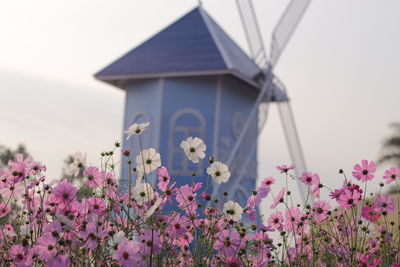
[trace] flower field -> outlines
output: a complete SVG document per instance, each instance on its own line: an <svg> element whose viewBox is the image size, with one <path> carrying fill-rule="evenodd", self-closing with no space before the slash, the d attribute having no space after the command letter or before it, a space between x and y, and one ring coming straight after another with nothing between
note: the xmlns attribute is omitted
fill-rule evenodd
<svg viewBox="0 0 400 267"><path fill-rule="evenodd" d="M338 176L338 187L333 189L323 186L317 173L307 172L298 177L291 174L295 166L278 165L282 177L266 177L256 189L248 194L247 204L243 207L233 199L229 199L229 191L215 199L208 194L214 184L229 183L233 178L227 165L212 158L206 159L207 145L198 137L189 137L180 144L190 162L208 161L206 184L193 182L179 187L166 167L162 166L162 157L153 147L138 151L122 150L117 142L112 150L101 154L101 166L87 166L85 154L77 153L68 173L76 177L82 175L84 180L80 183L64 179L58 181L47 178L45 166L29 157L17 156L16 160L8 162L8 168L0 171L0 225L0 266L231 266L400 266L399 197L382 193L385 183L400 187L400 170L395 167L388 169L380 178L376 173L375 162L365 160L355 165L350 178L341 170ZM287 183L303 182L307 189L306 203L294 206L291 192L285 187L277 188L275 179L285 179ZM122 180L116 176L113 158L119 152L130 167L129 176ZM126 131L127 137L139 142L141 133L146 130L147 123L133 125ZM381 179L381 185L372 196L367 193L368 182L374 179ZM258 215L257 209L265 198L268 210L259 212L266 215L261 225L256 224ZM321 190L329 192L330 199L320 199ZM127 182L127 191L120 190L121 181Z"/></svg>

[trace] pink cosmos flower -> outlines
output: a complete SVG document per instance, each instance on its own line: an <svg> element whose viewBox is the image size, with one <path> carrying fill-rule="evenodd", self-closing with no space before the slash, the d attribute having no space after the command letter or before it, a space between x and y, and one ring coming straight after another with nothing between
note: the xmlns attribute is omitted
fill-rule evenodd
<svg viewBox="0 0 400 267"><path fill-rule="evenodd" d="M381 212L384 216L392 214L394 211L394 206L393 199L386 195L379 195L376 200L375 203L375 205L379 208Z"/></svg>
<svg viewBox="0 0 400 267"><path fill-rule="evenodd" d="M264 179L261 183L262 185L266 186L270 186L274 184L276 180L272 177L268 177Z"/></svg>
<svg viewBox="0 0 400 267"><path fill-rule="evenodd" d="M104 213L106 209L106 205L104 201L102 199L94 197L88 199L89 210L100 215Z"/></svg>
<svg viewBox="0 0 400 267"><path fill-rule="evenodd" d="M344 190L342 189L336 189L336 190L331 192L330 195L331 198L334 199L338 200L340 197L344 192Z"/></svg>
<svg viewBox="0 0 400 267"><path fill-rule="evenodd" d="M228 258L226 264L227 267L239 267L243 266L239 258L232 256Z"/></svg>
<svg viewBox="0 0 400 267"><path fill-rule="evenodd" d="M256 210L253 208L246 207L243 211L246 215L247 213L247 215L251 221L254 221L256 217L255 216Z"/></svg>
<svg viewBox="0 0 400 267"><path fill-rule="evenodd" d="M159 234L156 230L145 229L142 234L138 236L139 245L139 249L142 256L146 256L151 254L151 253L155 254L159 254L161 251L161 244Z"/></svg>
<svg viewBox="0 0 400 267"><path fill-rule="evenodd" d="M106 230L97 229L97 227L95 223L91 222L86 226L86 230L84 231L79 232L79 236L84 239L86 240L86 242L83 247L87 248L91 250L95 249L98 245L98 241L99 241L106 236L107 236L108 231Z"/></svg>
<svg viewBox="0 0 400 267"><path fill-rule="evenodd" d="M139 262L140 260L139 251L139 247L135 245L133 241L122 240L118 245L118 249L115 253L116 258L121 266L124 267L131 267L141 266Z"/></svg>
<svg viewBox="0 0 400 267"><path fill-rule="evenodd" d="M371 239L368 243L369 247L369 251L370 253L374 253L379 249L380 245L380 243L378 239L375 238Z"/></svg>
<svg viewBox="0 0 400 267"><path fill-rule="evenodd" d="M273 209L274 208L280 203L283 203L284 201L284 197L283 199L285 192L286 189L283 187L278 194L274 199L273 204L269 207Z"/></svg>
<svg viewBox="0 0 400 267"><path fill-rule="evenodd" d="M314 173L309 172L304 172L300 178L300 182L301 181L307 185L310 186L312 186L318 183L319 183L319 175Z"/></svg>
<svg viewBox="0 0 400 267"><path fill-rule="evenodd" d="M58 252L56 247L57 241L51 234L52 233L45 233L37 240L35 248L36 248L40 259L47 261L52 258L56 256L57 252Z"/></svg>
<svg viewBox="0 0 400 267"><path fill-rule="evenodd" d="M284 229L290 232L297 229L297 227L296 227L300 221L301 215L300 209L299 208L291 207L285 212L285 222Z"/></svg>
<svg viewBox="0 0 400 267"><path fill-rule="evenodd" d="M282 225L284 221L284 220L283 216L281 212L278 211L272 214L271 215L268 220L268 225L277 230L280 231L282 230Z"/></svg>
<svg viewBox="0 0 400 267"><path fill-rule="evenodd" d="M13 199L18 200L19 198L25 190L25 186L21 183L16 181L16 177L7 177L6 181L1 183L0 188L0 194L3 198L4 200L8 201L12 198Z"/></svg>
<svg viewBox="0 0 400 267"><path fill-rule="evenodd" d="M12 245L9 250L8 253L8 254L13 261L13 262L18 263L22 262L25 260L26 250L23 246L19 245Z"/></svg>
<svg viewBox="0 0 400 267"><path fill-rule="evenodd" d="M241 244L241 240L240 236L237 232L228 230L223 230L222 232L218 233L217 234L217 239L215 243L214 244L214 249L218 250L220 254L224 255L224 256L228 257L236 255L237 252Z"/></svg>
<svg viewBox="0 0 400 267"><path fill-rule="evenodd" d="M311 191L311 195L316 198L320 197L320 187L319 178L318 181L313 187Z"/></svg>
<svg viewBox="0 0 400 267"><path fill-rule="evenodd" d="M362 160L361 165L360 164L356 164L354 167L354 171L352 172L353 176L354 177L358 180L360 180L363 182L370 180L372 180L374 177L373 173L376 171L376 167L374 162L372 161L368 162L367 160Z"/></svg>
<svg viewBox="0 0 400 267"><path fill-rule="evenodd" d="M66 205L70 204L75 197L76 197L77 189L70 183L65 179L64 181L54 188L52 192L53 194L56 198L57 203L60 204Z"/></svg>
<svg viewBox="0 0 400 267"><path fill-rule="evenodd" d="M201 195L201 198L206 201L207 201L211 200L211 196L207 193L204 191L203 191Z"/></svg>
<svg viewBox="0 0 400 267"><path fill-rule="evenodd" d="M345 190L344 190L340 197L337 200L337 201L341 208L345 209L346 210L350 209L352 206L358 204L361 196L360 192L355 190L353 191L347 189Z"/></svg>
<svg viewBox="0 0 400 267"><path fill-rule="evenodd" d="M121 151L124 156L129 157L129 155L133 152L131 150L127 149L128 150L123 150Z"/></svg>
<svg viewBox="0 0 400 267"><path fill-rule="evenodd" d="M319 200L321 201L317 201L312 205L313 215L313 219L318 223L320 223L324 221L328 218L328 212L331 207L329 203L326 201L325 201Z"/></svg>
<svg viewBox="0 0 400 267"><path fill-rule="evenodd" d="M195 192L196 192L201 189L203 183L196 183L192 185L192 191Z"/></svg>
<svg viewBox="0 0 400 267"><path fill-rule="evenodd" d="M293 165L287 166L285 165L277 166L277 169L282 173L286 173L290 170L295 168L296 166L292 164Z"/></svg>
<svg viewBox="0 0 400 267"><path fill-rule="evenodd" d="M186 216L182 216L178 213L170 216L170 218L168 221L167 233L173 238L175 238L184 237L185 235L188 231L187 227L188 225L187 217Z"/></svg>
<svg viewBox="0 0 400 267"><path fill-rule="evenodd" d="M185 185L177 189L177 194L176 199L179 204L179 208L183 208L188 215L189 216L193 216L197 214L196 212L197 204L196 200L195 199L197 194L193 192L192 188L188 185Z"/></svg>
<svg viewBox="0 0 400 267"><path fill-rule="evenodd" d="M116 184L116 181L112 173L108 172L101 171L103 172L101 172L103 176L103 179L102 177L103 184L101 185L108 187L108 186L112 186Z"/></svg>
<svg viewBox="0 0 400 267"><path fill-rule="evenodd" d="M12 238L15 234L13 227L11 224L7 224L3 226L2 227L2 231L0 231L0 240L2 240L6 238Z"/></svg>
<svg viewBox="0 0 400 267"><path fill-rule="evenodd" d="M8 215L11 211L11 204L1 203L0 204L0 218L2 218Z"/></svg>
<svg viewBox="0 0 400 267"><path fill-rule="evenodd" d="M49 224L45 226L44 230L46 231L44 232L50 233L54 238L58 239L62 233L63 230L59 221L56 220Z"/></svg>
<svg viewBox="0 0 400 267"><path fill-rule="evenodd" d="M170 177L168 173L167 168L163 166L162 166L157 169L158 179L158 188L163 192L165 192L167 188L170 181Z"/></svg>
<svg viewBox="0 0 400 267"><path fill-rule="evenodd" d="M271 187L262 185L256 189L247 200L247 208L253 209L254 207L260 205L262 199L266 197L270 191L270 188Z"/></svg>
<svg viewBox="0 0 400 267"><path fill-rule="evenodd" d="M362 217L371 222L374 223L380 218L380 210L378 207L374 206L371 207L367 205L365 205L362 209Z"/></svg>
<svg viewBox="0 0 400 267"><path fill-rule="evenodd" d="M391 183L397 179L399 178L400 174L400 169L396 167L391 167L390 169L385 171L383 178L384 179L386 180L386 184L390 184Z"/></svg>
<svg viewBox="0 0 400 267"><path fill-rule="evenodd" d="M96 188L101 186L103 181L103 176L102 174L97 167L88 167L83 173L83 175L86 179L87 177L86 184L89 187Z"/></svg>

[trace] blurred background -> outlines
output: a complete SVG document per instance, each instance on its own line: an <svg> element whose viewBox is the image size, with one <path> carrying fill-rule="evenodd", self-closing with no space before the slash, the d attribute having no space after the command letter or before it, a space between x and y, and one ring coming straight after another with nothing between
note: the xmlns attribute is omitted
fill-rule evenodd
<svg viewBox="0 0 400 267"><path fill-rule="evenodd" d="M87 152L89 163L98 164L100 152L112 148L114 142L122 139L122 129L125 92L95 80L93 74L120 56L156 33L196 6L198 2L194 0L145 1L119 0L54 1L48 0L0 0L0 144L15 150L21 143L35 159L47 164L49 177L60 178L66 157L78 151ZM363 159L376 160L381 156L382 142L393 132L388 125L399 120L400 87L397 74L400 68L400 17L398 13L400 2L396 0L338 0L312 2L274 71L287 86L304 151L308 167L312 171L320 174L321 182L331 187L340 185L342 179L337 170L342 169L350 176L353 165ZM284 179L275 168L276 164L291 164L276 106L272 104L267 123L260 138L259 149L259 179L271 176ZM203 7L244 50L249 51L234 0L203 0ZM271 32L289 1L253 0L266 45L270 43ZM379 178L388 165L381 165L377 172ZM378 190L378 180L370 187L370 191Z"/></svg>

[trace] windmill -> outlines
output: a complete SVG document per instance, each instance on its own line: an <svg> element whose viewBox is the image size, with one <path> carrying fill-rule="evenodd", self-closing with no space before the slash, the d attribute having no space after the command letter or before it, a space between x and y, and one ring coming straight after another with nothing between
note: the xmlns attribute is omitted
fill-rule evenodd
<svg viewBox="0 0 400 267"><path fill-rule="evenodd" d="M245 0L237 2L250 46L251 59L207 13L200 5L189 12L153 36L125 54L95 74L97 79L124 90L126 94L124 118L124 129L128 128L132 123L151 122L141 138L144 148L152 147L160 152L162 164L167 167L179 186L186 184L196 175L196 182L208 183L207 164L206 159L195 165L189 162L180 146L180 142L190 136L198 136L208 145L207 154L229 165L232 175L230 182L221 186L213 185L208 192L215 196L223 192L232 192L228 195L244 206L249 192L254 190L257 177L257 164L256 160L258 136L266 122L269 103L277 101L293 161L298 167L298 172L306 169L295 125L284 86L274 75L272 70L309 1L295 0L290 4L274 32L270 60L268 61L252 5L250 1ZM132 138L123 142L123 149L129 149L137 153L141 147ZM122 161L121 178L127 180L129 165Z"/></svg>
<svg viewBox="0 0 400 267"><path fill-rule="evenodd" d="M251 158L247 158L245 163L239 163L238 156L240 151L248 150L250 156L256 148L258 142L255 142L250 146L243 141L249 133L249 125L258 119L259 129L259 133L261 132L267 119L269 104L277 92L284 92L286 96L277 102L278 109L286 140L292 161L296 165L295 174L298 176L307 169L294 117L286 89L282 82L274 75L273 69L290 39L307 8L312 0L293 0L289 3L273 31L271 40L270 51L270 56L268 57L264 44L252 2L252 0L236 0L237 5L250 50L251 59L263 70L259 82L262 86L253 108L248 117L242 131L233 148L227 161L227 164L234 172L239 173L239 178L235 180L235 184L229 187L229 191L235 192L239 192L243 189L240 185L241 177L246 169L242 167L247 165ZM302 200L304 200L305 192L303 185L299 183L298 185ZM213 191L213 197L221 190L218 185ZM237 168L242 170L234 170Z"/></svg>

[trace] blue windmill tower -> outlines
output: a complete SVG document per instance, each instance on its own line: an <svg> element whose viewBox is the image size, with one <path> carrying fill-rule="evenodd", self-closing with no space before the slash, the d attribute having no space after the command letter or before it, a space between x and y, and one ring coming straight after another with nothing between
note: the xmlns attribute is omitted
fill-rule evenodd
<svg viewBox="0 0 400 267"><path fill-rule="evenodd" d="M232 40L200 6L194 9L160 32L95 74L96 78L126 91L124 130L134 123L150 122L150 126L142 135L143 148L154 147L161 155L162 165L167 167L171 176L176 178L178 185L192 182L192 173L196 173L195 181L206 183L208 162L206 159L197 164L193 164L186 159L184 152L180 147L180 142L190 136L202 138L207 146L206 156L213 156L217 161L228 162L232 175L229 183L211 189L214 196L225 191L229 192L229 197L244 205L250 191L254 190L257 176L257 142L260 126L265 120L255 116L248 120L254 110L256 102L260 102L260 91L265 80L265 71L244 53ZM269 93L262 97L261 103L287 100L285 93L277 85L268 89ZM139 152L138 142L132 138L123 142L123 148ZM122 166L121 177L126 178L128 170L125 161ZM235 156L231 157L234 150Z"/></svg>

